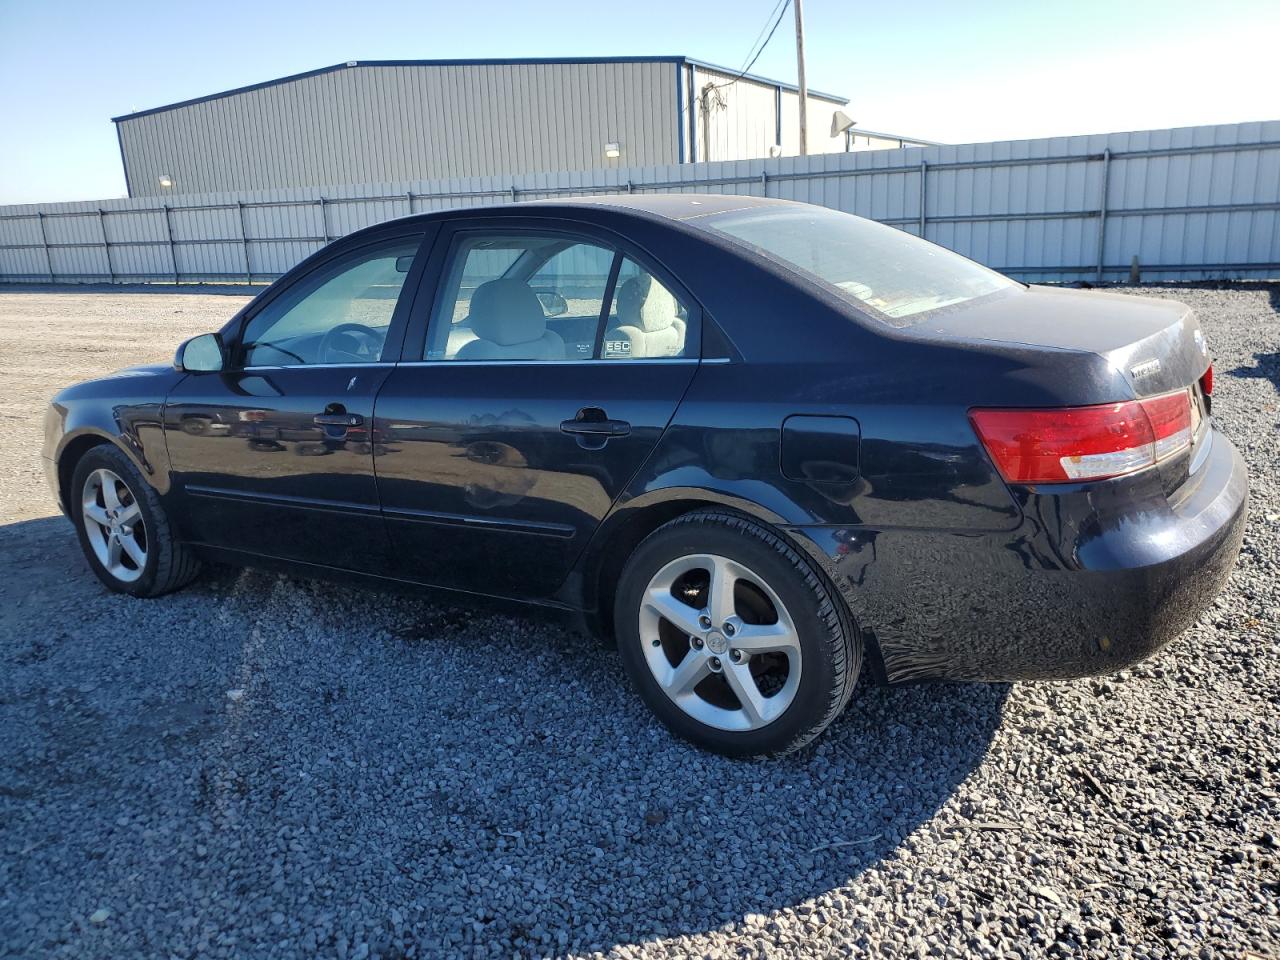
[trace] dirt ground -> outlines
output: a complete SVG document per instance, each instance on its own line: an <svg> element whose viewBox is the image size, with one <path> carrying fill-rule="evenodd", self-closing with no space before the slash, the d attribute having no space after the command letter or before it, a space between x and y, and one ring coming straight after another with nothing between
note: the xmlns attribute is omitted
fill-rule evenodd
<svg viewBox="0 0 1280 960"><path fill-rule="evenodd" d="M46 493L39 458L44 411L51 396L64 386L133 365L170 360L178 343L191 336L220 328L257 290L249 288L189 288L192 292L174 292L172 288L60 288L54 293L46 287L0 287L0 418L6 443L35 454L0 459L0 523L43 517L57 511Z"/></svg>

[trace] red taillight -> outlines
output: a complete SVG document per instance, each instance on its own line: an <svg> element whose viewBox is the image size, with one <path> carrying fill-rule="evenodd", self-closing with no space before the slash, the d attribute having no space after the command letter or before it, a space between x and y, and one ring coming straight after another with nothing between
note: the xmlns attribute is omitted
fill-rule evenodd
<svg viewBox="0 0 1280 960"><path fill-rule="evenodd" d="M1211 396L1213 392L1214 378L1213 367L1211 363L1200 379L1200 384L1202 392L1205 396Z"/></svg>
<svg viewBox="0 0 1280 960"><path fill-rule="evenodd" d="M1030 484L1096 480L1136 472L1185 449L1191 442L1191 398L1186 389L1142 400L1091 406L1050 409L975 409L969 412L972 425L1004 479L1009 483Z"/></svg>

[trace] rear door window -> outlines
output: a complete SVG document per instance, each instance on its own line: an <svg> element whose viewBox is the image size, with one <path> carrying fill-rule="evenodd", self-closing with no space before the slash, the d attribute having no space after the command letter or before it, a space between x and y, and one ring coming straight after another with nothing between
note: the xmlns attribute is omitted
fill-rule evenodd
<svg viewBox="0 0 1280 960"><path fill-rule="evenodd" d="M615 251L601 245L554 236L503 234L464 234L455 239L430 327L425 359L448 360L529 360L560 361L592 358L616 257Z"/></svg>
<svg viewBox="0 0 1280 960"><path fill-rule="evenodd" d="M650 272L630 258L623 258L620 268L599 356L603 359L645 359L682 358L690 355L689 310L682 300Z"/></svg>
<svg viewBox="0 0 1280 960"><path fill-rule="evenodd" d="M696 358L697 330L692 328L686 299L638 261L602 243L564 234L500 230L459 232L451 243L428 328L423 359L431 361L569 361Z"/></svg>

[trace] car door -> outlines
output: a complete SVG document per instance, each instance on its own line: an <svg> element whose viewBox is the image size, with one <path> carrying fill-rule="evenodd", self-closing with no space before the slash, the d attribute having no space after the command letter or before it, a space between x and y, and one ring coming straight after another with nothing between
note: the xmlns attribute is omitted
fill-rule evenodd
<svg viewBox="0 0 1280 960"><path fill-rule="evenodd" d="M487 222L455 221L444 230L424 275L422 301L434 293L427 329L410 330L403 359L388 378L377 399L375 427L385 438L374 456L395 562L402 576L437 585L511 597L540 598L553 594L607 511L658 442L694 374L698 361L699 315L691 298L665 271L609 234L545 228L546 220L495 227ZM654 331L653 343L632 350L630 337Z"/></svg>
<svg viewBox="0 0 1280 960"><path fill-rule="evenodd" d="M373 469L373 451L380 440L373 428L373 401L400 351L409 306L406 293L417 288L414 264L424 239L421 227L338 244L252 304L228 343L227 368L217 373L191 373L174 388L165 405L164 424L174 489L186 535L198 543L261 555L374 573L386 567L387 542Z"/></svg>

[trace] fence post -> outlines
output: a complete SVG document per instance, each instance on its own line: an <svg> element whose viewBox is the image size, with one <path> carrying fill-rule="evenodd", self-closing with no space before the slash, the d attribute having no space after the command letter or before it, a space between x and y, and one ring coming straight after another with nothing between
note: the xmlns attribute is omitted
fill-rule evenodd
<svg viewBox="0 0 1280 960"><path fill-rule="evenodd" d="M320 208L322 223L322 232L325 244L330 243L330 237L327 218L327 200L322 196L318 201Z"/></svg>
<svg viewBox="0 0 1280 960"><path fill-rule="evenodd" d="M179 272L176 257L176 253L171 218L171 209L167 203L163 207L168 240L168 248L170 253L174 282L175 286L179 284Z"/></svg>
<svg viewBox="0 0 1280 960"><path fill-rule="evenodd" d="M241 238L244 260L246 285L252 284L252 276L250 262L249 243L249 239L247 235L247 226L245 216L245 206L243 201L237 200Z"/></svg>
<svg viewBox="0 0 1280 960"><path fill-rule="evenodd" d="M55 278L44 220L45 215L42 211L38 211L37 215L43 250L45 256L48 276L50 284L55 282Z"/></svg>
<svg viewBox="0 0 1280 960"><path fill-rule="evenodd" d="M408 215L412 216L414 212L413 195L412 191L408 191L406 195L408 207Z"/></svg>
<svg viewBox="0 0 1280 960"><path fill-rule="evenodd" d="M1096 282L1102 282L1104 274L1104 264L1109 178L1110 151L1107 147L1103 152L1102 159L1102 169L1099 208L1099 220L1097 240L1097 259Z"/></svg>
<svg viewBox="0 0 1280 960"><path fill-rule="evenodd" d="M927 221L926 216L927 184L927 162L923 160L919 164L920 174L919 197L919 235L921 239L925 239L926 225Z"/></svg>
<svg viewBox="0 0 1280 960"><path fill-rule="evenodd" d="M110 244L105 227L105 211L99 207L98 212L98 216L103 246L107 264L110 283L115 283L115 275L110 248Z"/></svg>

